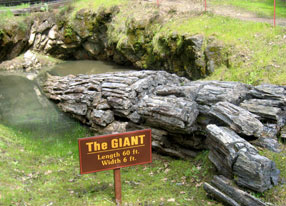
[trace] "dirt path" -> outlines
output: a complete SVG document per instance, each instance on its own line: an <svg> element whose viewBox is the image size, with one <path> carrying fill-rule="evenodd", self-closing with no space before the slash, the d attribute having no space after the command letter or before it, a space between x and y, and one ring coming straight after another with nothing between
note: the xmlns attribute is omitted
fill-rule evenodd
<svg viewBox="0 0 286 206"><path fill-rule="evenodd" d="M231 6L219 5L212 5L211 2L207 2L207 11L218 15L226 16L235 18L246 21L261 22L272 24L273 24L273 20L272 18L260 17L253 13L252 12L237 8ZM204 12L205 8L204 7L204 0L159 0L159 7L161 12L165 12L176 11L177 13L192 14L200 13ZM277 19L276 20L276 25L282 26L286 26L286 19L284 18L279 18ZM139 0L142 2L156 5L157 4L157 0Z"/></svg>

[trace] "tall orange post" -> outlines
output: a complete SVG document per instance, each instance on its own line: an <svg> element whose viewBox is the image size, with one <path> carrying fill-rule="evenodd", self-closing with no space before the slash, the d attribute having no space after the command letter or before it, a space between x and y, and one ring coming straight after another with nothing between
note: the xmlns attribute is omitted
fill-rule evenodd
<svg viewBox="0 0 286 206"><path fill-rule="evenodd" d="M205 13L207 10L207 1L205 0Z"/></svg>

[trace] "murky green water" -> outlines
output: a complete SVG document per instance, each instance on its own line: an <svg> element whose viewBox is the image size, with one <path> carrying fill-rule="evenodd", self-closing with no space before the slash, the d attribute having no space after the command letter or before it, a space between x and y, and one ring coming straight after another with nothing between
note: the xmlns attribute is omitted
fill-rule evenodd
<svg viewBox="0 0 286 206"><path fill-rule="evenodd" d="M125 67L105 62L99 61L70 61L63 63L55 66L48 72L53 75L64 76L70 74L97 74L102 73L113 72L131 70L130 68Z"/></svg>
<svg viewBox="0 0 286 206"><path fill-rule="evenodd" d="M22 75L0 74L0 123L13 127L26 130L33 132L46 133L56 133L68 130L78 124L77 122L68 115L58 110L57 106L51 101L47 99L40 89L37 79L31 81ZM129 68L120 67L102 62L96 61L79 61L75 62L67 62L57 65L46 72L51 73L49 74L62 76L70 74L92 74L128 70Z"/></svg>

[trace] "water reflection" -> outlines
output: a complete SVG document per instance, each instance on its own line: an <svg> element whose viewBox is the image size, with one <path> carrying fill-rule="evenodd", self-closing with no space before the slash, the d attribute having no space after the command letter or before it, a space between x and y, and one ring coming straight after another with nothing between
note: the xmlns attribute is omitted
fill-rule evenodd
<svg viewBox="0 0 286 206"><path fill-rule="evenodd" d="M38 84L36 79L32 81L22 75L14 75L0 74L0 123L9 126L30 131L42 133L57 133L60 131L66 131L78 124L77 122L68 115L58 110L57 106L49 100L46 97L42 92ZM97 61L74 61L60 64L56 66L48 71L50 74L62 76L70 74L92 74L127 70L125 68Z"/></svg>
<svg viewBox="0 0 286 206"><path fill-rule="evenodd" d="M71 74L75 74L73 75L80 74L97 74L101 73L114 72L131 70L130 68L122 66L120 66L110 63L99 61L92 61L87 60L83 61L70 61L55 65L53 68L48 71L50 74L60 76L65 76Z"/></svg>
<svg viewBox="0 0 286 206"><path fill-rule="evenodd" d="M41 132L55 132L59 130L63 130L67 129L75 123L71 118L61 112L59 112L57 107L43 95L35 81L31 81L21 76L11 75L0 75L0 122L6 125L26 130L30 130L34 132L38 131Z"/></svg>

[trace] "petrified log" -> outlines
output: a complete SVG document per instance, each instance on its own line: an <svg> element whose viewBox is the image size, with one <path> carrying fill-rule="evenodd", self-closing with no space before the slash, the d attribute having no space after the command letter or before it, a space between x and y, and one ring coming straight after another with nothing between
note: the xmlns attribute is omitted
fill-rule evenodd
<svg viewBox="0 0 286 206"><path fill-rule="evenodd" d="M209 159L211 160L218 170L220 174L222 174L227 177L232 178L234 175L237 184L255 191L262 192L270 188L278 183L279 171L275 166L274 162L263 156L259 155L257 149L245 140L239 136L233 131L228 128L224 127L219 127L215 125L208 125L206 129L209 135L208 140L210 147Z"/></svg>
<svg viewBox="0 0 286 206"><path fill-rule="evenodd" d="M252 145L264 148L266 148L271 151L273 152L280 153L282 151L281 146L278 141L277 139L269 138L259 138L259 139L252 141L249 142L252 144Z"/></svg>
<svg viewBox="0 0 286 206"><path fill-rule="evenodd" d="M261 192L277 184L279 175L279 171L271 160L258 154L257 149L241 137L256 137L254 144L268 148L274 151L280 149L276 139L285 118L285 87L269 86L254 87L240 83L232 82L204 81L191 81L163 71L130 71L125 72L90 75L83 75L60 77L49 76L44 85L44 90L49 98L55 101L62 110L70 113L97 132L106 133L124 132L131 129L152 128L152 147L162 153L181 158L194 157L198 149L210 148L209 157L220 173L229 178L235 177L237 184L250 189ZM270 89L279 89L274 92ZM282 130L281 136L285 135Z"/></svg>
<svg viewBox="0 0 286 206"><path fill-rule="evenodd" d="M237 82L209 81L196 81L196 84L200 84L201 86L198 93L196 101L200 104L207 105L212 105L218 102L222 101L226 101L234 104L238 104L243 101L246 97L248 92L251 87L252 86L241 83Z"/></svg>
<svg viewBox="0 0 286 206"><path fill-rule="evenodd" d="M249 94L254 97L260 99L265 99L276 100L280 101L283 105L286 105L286 88L282 86L266 84L262 85L259 85L250 90Z"/></svg>
<svg viewBox="0 0 286 206"><path fill-rule="evenodd" d="M204 189L208 194L210 196L217 200L227 204L227 205L234 206L242 206L230 197L225 194L216 188L211 185L207 183L204 183L203 186Z"/></svg>
<svg viewBox="0 0 286 206"><path fill-rule="evenodd" d="M283 125L284 119L283 117L286 116L282 113L285 113L280 108L273 106L269 106L272 105L279 105L279 101L280 102L282 101L274 100L265 100L253 99L249 99L251 100L246 100L240 104L240 107L246 109L252 113L253 113L259 116L259 118L266 122L266 121L273 122L279 125Z"/></svg>
<svg viewBox="0 0 286 206"><path fill-rule="evenodd" d="M178 97L172 97L170 96L166 97L150 96L146 95L138 104L137 108L137 112L144 120L146 124L155 127L159 127L166 129L165 130L177 133L182 132L186 134L192 132L192 125L196 119L199 112L197 108L197 104L196 102Z"/></svg>
<svg viewBox="0 0 286 206"><path fill-rule="evenodd" d="M236 132L243 135L259 137L262 135L263 129L263 124L258 120L258 116L253 114L247 110L228 102L219 102L217 103L211 107L210 114L214 116L223 122Z"/></svg>
<svg viewBox="0 0 286 206"><path fill-rule="evenodd" d="M249 206L266 206L266 204L257 198L242 190L235 186L234 185L231 180L228 179L221 175L219 176L214 176L213 180L211 181L211 185L207 184L209 183L204 183L204 188L210 196L213 196L214 198L226 203L230 205Z"/></svg>
<svg viewBox="0 0 286 206"><path fill-rule="evenodd" d="M286 126L282 127L282 128L280 132L280 138L285 141L286 139Z"/></svg>

